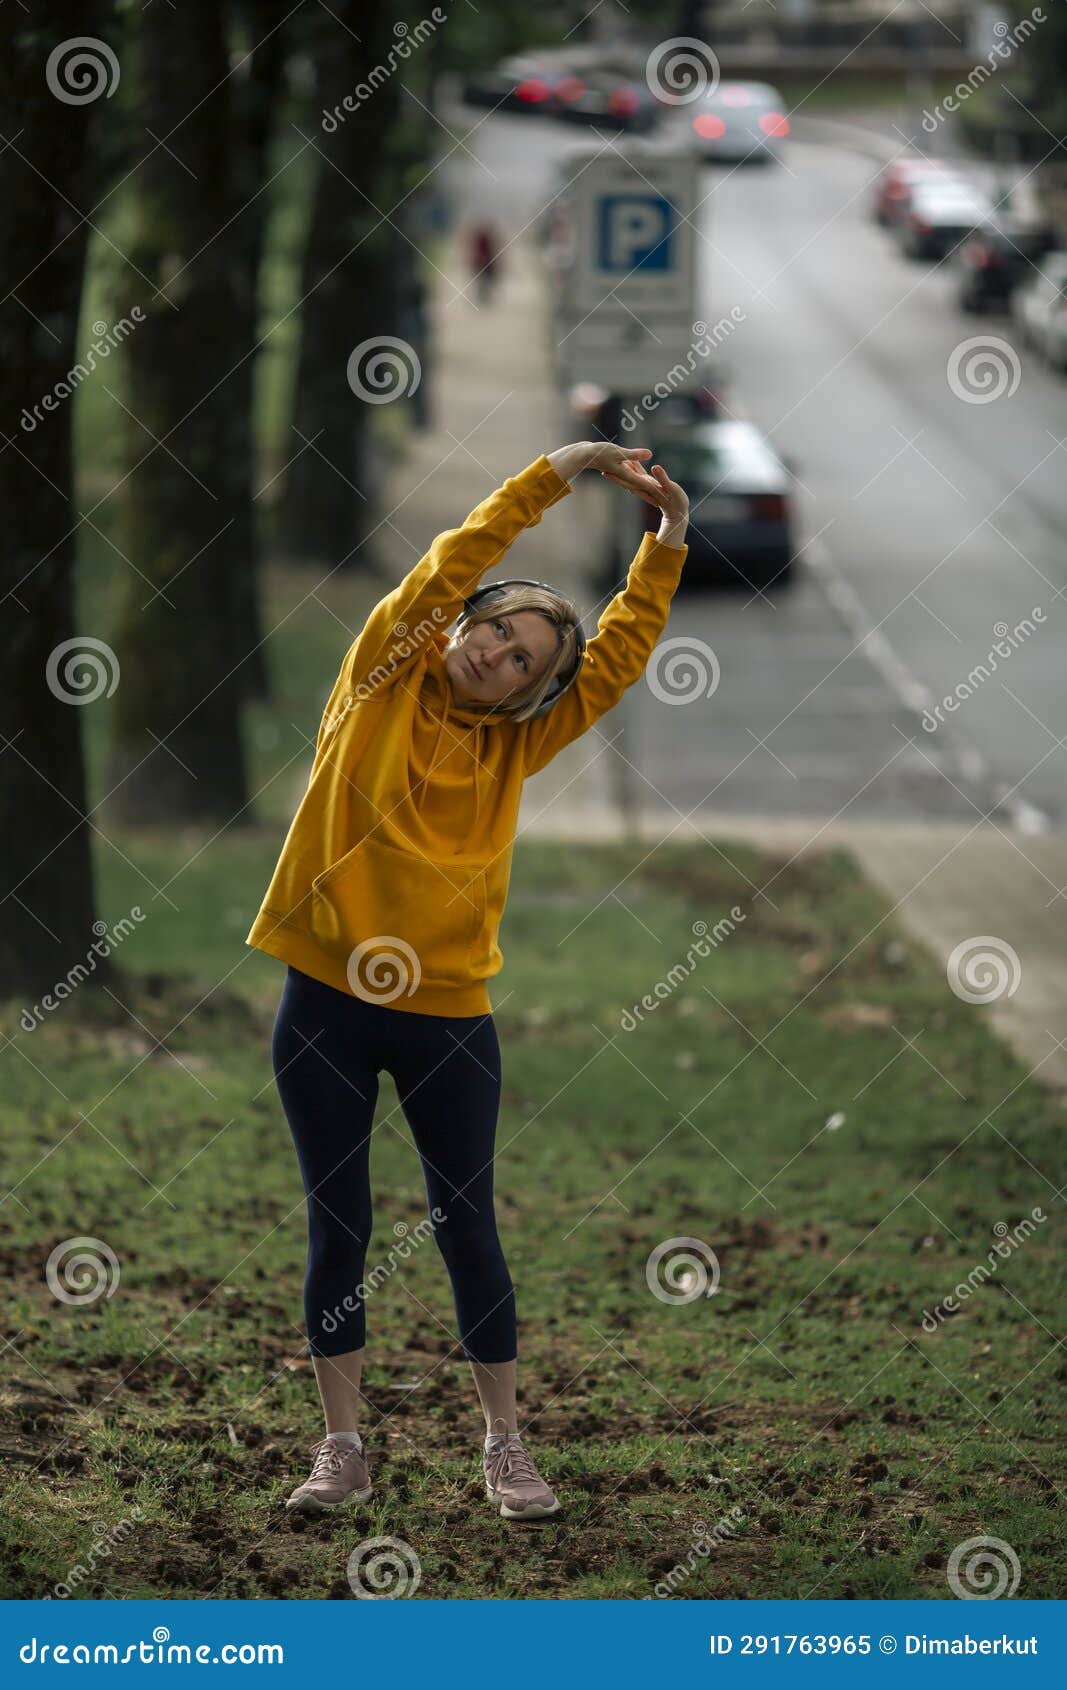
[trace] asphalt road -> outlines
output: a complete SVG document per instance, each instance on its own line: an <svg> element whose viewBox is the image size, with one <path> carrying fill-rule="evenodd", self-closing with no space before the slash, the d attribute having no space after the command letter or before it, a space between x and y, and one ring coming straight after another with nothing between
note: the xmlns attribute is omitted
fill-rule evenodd
<svg viewBox="0 0 1067 1690"><path fill-rule="evenodd" d="M669 634L714 651L719 677L714 693L672 710L635 687L604 725L606 735L622 732L620 768L632 800L687 811L703 803L725 811L897 817L996 815L1031 828L1065 819L1067 756L1063 746L1067 551L1067 382L1019 346L1008 318L968 315L955 305L948 271L906 260L868 215L874 160L849 146L795 139L780 168L707 168L698 220L702 269L699 315L714 323L738 304L745 316L722 351L731 376L728 405L757 422L796 466L799 564L795 587L769 596L682 590L672 609ZM513 235L539 213L549 195L553 161L584 133L541 121L460 109L451 115L474 127L443 172L463 215L493 215ZM1018 384L986 403L962 398L948 370L963 341L993 336L992 357ZM1038 607L1044 617L931 733L922 727L923 710L953 691L987 658L1003 624L1012 629Z"/></svg>

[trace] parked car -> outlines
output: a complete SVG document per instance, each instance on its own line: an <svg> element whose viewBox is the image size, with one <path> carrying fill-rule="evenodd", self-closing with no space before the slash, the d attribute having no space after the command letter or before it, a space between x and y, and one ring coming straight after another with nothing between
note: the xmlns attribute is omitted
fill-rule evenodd
<svg viewBox="0 0 1067 1690"><path fill-rule="evenodd" d="M624 446L643 443L642 431L652 427L661 438L669 430L690 428L693 424L725 415L721 395L726 380L721 374L716 381L673 393L655 401L655 412L642 407L637 413L630 409L620 395L594 382L580 382L569 389L567 394L568 406L576 427L584 431L587 437L613 441Z"/></svg>
<svg viewBox="0 0 1067 1690"><path fill-rule="evenodd" d="M655 411L649 414L646 424L659 433L677 426L681 428L710 419L716 419L724 415L722 396L727 384L725 372L720 371L717 377L701 386L671 393L658 401Z"/></svg>
<svg viewBox="0 0 1067 1690"><path fill-rule="evenodd" d="M467 76L463 88L463 99L466 104L508 111L523 111L536 114L553 112L556 87L572 72L565 64L526 54L505 58L493 69L480 70Z"/></svg>
<svg viewBox="0 0 1067 1690"><path fill-rule="evenodd" d="M661 108L645 81L630 77L623 71L607 67L572 73L559 80L554 89L553 106L557 115L570 121L596 123L628 131L647 133L656 126Z"/></svg>
<svg viewBox="0 0 1067 1690"><path fill-rule="evenodd" d="M706 162L772 162L779 158L781 141L791 133L783 97L771 84L753 82L720 81L714 90L705 94L690 107L690 143Z"/></svg>
<svg viewBox="0 0 1067 1690"><path fill-rule="evenodd" d="M986 224L996 214L993 202L983 191L960 179L951 178L943 180L928 179L912 185L908 207L895 224L895 229L902 251L914 259L931 258L940 260L976 229Z"/></svg>
<svg viewBox="0 0 1067 1690"><path fill-rule="evenodd" d="M881 226L888 226L895 222L907 208L912 187L922 180L955 178L955 173L944 163L915 154L903 154L887 162L875 180L871 213Z"/></svg>
<svg viewBox="0 0 1067 1690"><path fill-rule="evenodd" d="M790 469L756 425L746 420L719 418L676 427L647 438L654 455L648 462L662 462L671 478L686 490L690 506L686 576L690 581L758 586L785 585L792 578L794 551ZM655 532L662 515L655 506L642 504L645 530Z"/></svg>
<svg viewBox="0 0 1067 1690"><path fill-rule="evenodd" d="M1032 280L1017 290L1012 299L1012 311L1019 325L1022 339L1044 355L1056 367L1067 374L1067 253L1055 252L1046 256L1037 267Z"/></svg>
<svg viewBox="0 0 1067 1690"><path fill-rule="evenodd" d="M1049 225L1024 224L1015 219L1004 217L990 220L966 239L957 250L957 300L963 309L976 312L1008 308L1014 288L1033 281L1037 263L1061 246L1057 231Z"/></svg>

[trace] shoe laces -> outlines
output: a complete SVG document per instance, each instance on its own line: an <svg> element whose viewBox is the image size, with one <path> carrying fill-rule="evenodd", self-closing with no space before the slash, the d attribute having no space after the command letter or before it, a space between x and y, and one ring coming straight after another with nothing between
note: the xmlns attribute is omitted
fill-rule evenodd
<svg viewBox="0 0 1067 1690"><path fill-rule="evenodd" d="M328 1436L310 1446L311 1451L317 1455L310 1476L311 1480L327 1476L336 1476L340 1471L344 1457L347 1452ZM355 1449L356 1445L351 1445L350 1450Z"/></svg>
<svg viewBox="0 0 1067 1690"><path fill-rule="evenodd" d="M502 1472L513 1478L524 1479L540 1483L540 1478L531 1455L516 1435L514 1439L509 1438L502 1447L503 1453Z"/></svg>

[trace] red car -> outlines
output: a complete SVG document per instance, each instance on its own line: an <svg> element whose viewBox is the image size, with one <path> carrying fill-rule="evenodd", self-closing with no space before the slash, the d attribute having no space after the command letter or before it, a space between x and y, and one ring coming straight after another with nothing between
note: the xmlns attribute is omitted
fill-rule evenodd
<svg viewBox="0 0 1067 1690"><path fill-rule="evenodd" d="M881 226L888 226L898 221L908 208L912 188L918 182L934 178L943 179L954 174L946 164L917 155L904 154L888 162L878 176L875 185L872 211L875 219Z"/></svg>
<svg viewBox="0 0 1067 1690"><path fill-rule="evenodd" d="M624 73L607 67L564 76L554 87L555 114L565 119L604 124L623 130L648 132L655 126L659 113L659 105L644 80L638 81Z"/></svg>

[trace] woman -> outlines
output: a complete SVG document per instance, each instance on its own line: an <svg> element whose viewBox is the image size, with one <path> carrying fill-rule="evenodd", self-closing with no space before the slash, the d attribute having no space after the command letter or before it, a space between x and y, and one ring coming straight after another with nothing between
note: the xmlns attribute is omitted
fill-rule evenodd
<svg viewBox="0 0 1067 1690"><path fill-rule="evenodd" d="M369 1147L381 1069L391 1074L422 1165L434 1237L448 1270L464 1357L469 1361L486 1422L483 1467L488 1494L507 1519L539 1518L560 1508L517 1432L515 1297L493 1216L493 1158L501 1079L499 1046L486 984L502 967L497 931L506 899L522 783L604 714L641 675L664 626L687 552L688 499L646 449L583 441L540 456L478 505L460 528L442 532L404 580L377 605L345 657L322 719L307 787L247 942L288 963L272 1041L273 1070L297 1153L307 1200L308 1250L304 1305L309 1347L326 1424L310 1475L285 1505L310 1512L367 1499L372 1485L357 1422L366 1332L363 1276L371 1230ZM643 536L623 590L610 601L586 650L574 604L544 584L511 584L468 601L520 531L572 491L571 479L587 466L662 511L658 533Z"/></svg>

